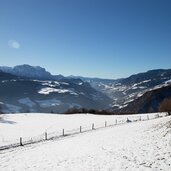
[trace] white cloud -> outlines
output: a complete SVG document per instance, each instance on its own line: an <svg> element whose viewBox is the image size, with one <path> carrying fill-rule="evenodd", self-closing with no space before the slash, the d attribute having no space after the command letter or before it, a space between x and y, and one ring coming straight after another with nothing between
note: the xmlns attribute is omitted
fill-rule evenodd
<svg viewBox="0 0 171 171"><path fill-rule="evenodd" d="M11 48L19 49L20 47L19 41L18 43L16 40L10 40L9 39L8 44Z"/></svg>

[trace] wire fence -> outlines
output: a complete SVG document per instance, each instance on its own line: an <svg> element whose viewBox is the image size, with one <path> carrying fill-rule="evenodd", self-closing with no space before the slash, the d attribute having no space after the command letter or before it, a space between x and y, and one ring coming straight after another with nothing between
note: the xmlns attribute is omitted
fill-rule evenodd
<svg viewBox="0 0 171 171"><path fill-rule="evenodd" d="M52 132L46 131L39 135L32 137L20 137L16 139L4 140L6 139L2 138L2 144L0 144L0 150L3 150L12 148L40 142L56 139L67 136L69 136L82 133L99 129L114 126L124 124L133 123L131 122L145 121L159 118L160 117L165 117L171 115L171 113L169 112L165 112L163 113L150 114L132 115L126 116L126 114L124 118L117 118L113 120L111 120L100 122L93 123L85 125L80 125L79 127L71 129L67 129L63 128L62 130L50 131Z"/></svg>

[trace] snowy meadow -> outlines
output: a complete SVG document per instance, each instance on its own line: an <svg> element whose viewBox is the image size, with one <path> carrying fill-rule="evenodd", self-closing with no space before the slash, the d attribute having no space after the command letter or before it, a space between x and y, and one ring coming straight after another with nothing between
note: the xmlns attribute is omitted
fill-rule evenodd
<svg viewBox="0 0 171 171"><path fill-rule="evenodd" d="M20 143L20 138L22 138L22 141L37 141L51 138L60 136L64 134L66 135L81 132L88 131L93 129L102 128L108 126L114 126L120 124L138 121L153 119L157 117L167 115L167 113L158 113L138 115L103 115L81 114L68 115L58 114L51 114L27 113L22 114L6 114L1 116L0 125L0 147L7 145L15 144Z"/></svg>
<svg viewBox="0 0 171 171"><path fill-rule="evenodd" d="M124 115L120 116L114 115L110 116L85 114L67 115L43 114L12 114L4 115L0 122L0 133L1 139L0 144L1 146L9 144L19 140L19 137L26 139L37 137L44 138L44 132L47 132L48 136L62 135L62 131L65 127L65 133L71 136L58 137L47 141L42 141L38 143L31 144L5 150L0 150L0 170L10 171L15 170L53 170L66 171L68 170L77 171L81 170L86 171L103 171L114 170L118 171L123 170L169 170L171 166L171 116L164 117L168 113L156 113L152 114L134 115ZM92 129L92 123L95 125L93 131L85 131ZM79 133L80 125L82 126L82 133ZM78 131L78 135L74 133Z"/></svg>

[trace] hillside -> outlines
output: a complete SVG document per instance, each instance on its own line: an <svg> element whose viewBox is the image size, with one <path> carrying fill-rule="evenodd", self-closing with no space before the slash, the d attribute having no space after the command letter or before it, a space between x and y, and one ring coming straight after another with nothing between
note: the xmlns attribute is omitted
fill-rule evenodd
<svg viewBox="0 0 171 171"><path fill-rule="evenodd" d="M48 170L63 170L80 171L78 170L88 171L97 170L102 171L115 170L119 171L128 170L141 170L145 171L152 170L169 170L171 161L171 150L170 146L171 132L171 116L162 118L146 121L121 125L98 130L93 131L59 139L56 139L44 142L24 146L13 149L5 150L0 152L0 170ZM6 125L10 127L10 123ZM73 117L77 117L75 114Z"/></svg>
<svg viewBox="0 0 171 171"><path fill-rule="evenodd" d="M88 78L84 78L84 81L87 81L92 87L108 96L109 97L113 100L112 107L113 111L119 110L128 106L131 102L135 101L140 97L147 92L161 87L166 86L171 84L171 69L159 69L155 70L151 70L143 73L139 73L131 76L127 78L113 80L95 79Z"/></svg>
<svg viewBox="0 0 171 171"><path fill-rule="evenodd" d="M88 108L101 109L108 108L111 102L110 98L98 91L93 88L88 84L79 79L72 79L50 80L41 80L13 75L8 73L0 72L0 106L1 112L5 113L28 112L43 112L61 113L66 111L67 109L75 107L77 108L80 107Z"/></svg>
<svg viewBox="0 0 171 171"><path fill-rule="evenodd" d="M132 102L129 103L129 105L119 110L118 111L118 112L123 113L145 113L156 112L160 111L160 106L162 102L166 99L170 99L171 97L171 85L167 86L166 86L152 90L147 92L137 99ZM171 106L171 100L170 102L170 108ZM167 110L168 111L166 108L165 111Z"/></svg>
<svg viewBox="0 0 171 171"><path fill-rule="evenodd" d="M13 67L0 67L1 70L0 75L0 113L32 112L63 113L71 109L85 108L86 109L105 110L116 113L130 113L153 112L158 112L160 103L165 97L171 97L170 92L169 94L170 89L165 90L162 88L171 85L171 69L164 69L152 70L142 73L134 74L127 78L118 79L114 80L110 79L90 78L78 76L73 76L65 77L61 75L53 75L40 66L31 66L26 64ZM152 90L160 89L165 92L161 98L159 92L152 98L150 94Z"/></svg>

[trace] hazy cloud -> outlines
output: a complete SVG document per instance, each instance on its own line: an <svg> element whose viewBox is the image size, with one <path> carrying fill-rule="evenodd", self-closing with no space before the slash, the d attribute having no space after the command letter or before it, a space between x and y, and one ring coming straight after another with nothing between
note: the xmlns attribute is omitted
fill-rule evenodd
<svg viewBox="0 0 171 171"><path fill-rule="evenodd" d="M8 44L11 48L19 49L20 47L19 41L18 43L16 40L10 40L9 39Z"/></svg>

